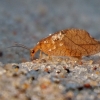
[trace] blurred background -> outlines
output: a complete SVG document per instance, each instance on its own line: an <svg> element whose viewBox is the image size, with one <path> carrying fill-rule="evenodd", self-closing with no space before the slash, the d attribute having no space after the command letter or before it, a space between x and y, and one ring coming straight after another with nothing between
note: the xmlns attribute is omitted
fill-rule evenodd
<svg viewBox="0 0 100 100"><path fill-rule="evenodd" d="M72 28L79 28L87 30L92 36L100 40L100 0L0 0L0 61L4 63L9 63L13 62L17 63L26 61L30 61L30 58L29 51L25 50L26 49L15 47L17 48L6 48L13 45L14 45L15 42L20 43L28 47L29 48L33 48L36 44L37 42L43 38L48 36L50 34L63 29Z"/></svg>

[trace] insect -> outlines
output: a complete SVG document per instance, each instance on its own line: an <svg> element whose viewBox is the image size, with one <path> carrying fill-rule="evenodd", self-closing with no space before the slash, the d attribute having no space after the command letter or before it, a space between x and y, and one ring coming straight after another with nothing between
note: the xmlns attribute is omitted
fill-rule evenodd
<svg viewBox="0 0 100 100"><path fill-rule="evenodd" d="M30 49L30 53L32 60L34 57L35 53L39 50L43 52L49 56L65 56L74 57L80 59L83 57L81 56L87 56L92 55L96 53L100 52L100 42L91 37L87 31L80 29L65 29L67 30L62 30L55 33L45 38L38 42L36 46L34 48Z"/></svg>

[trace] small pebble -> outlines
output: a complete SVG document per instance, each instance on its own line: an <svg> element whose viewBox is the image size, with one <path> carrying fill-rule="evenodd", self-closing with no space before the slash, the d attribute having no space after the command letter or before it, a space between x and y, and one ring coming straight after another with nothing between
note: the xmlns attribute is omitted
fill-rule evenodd
<svg viewBox="0 0 100 100"><path fill-rule="evenodd" d="M0 52L0 57L4 56L3 55L3 52L1 50Z"/></svg>

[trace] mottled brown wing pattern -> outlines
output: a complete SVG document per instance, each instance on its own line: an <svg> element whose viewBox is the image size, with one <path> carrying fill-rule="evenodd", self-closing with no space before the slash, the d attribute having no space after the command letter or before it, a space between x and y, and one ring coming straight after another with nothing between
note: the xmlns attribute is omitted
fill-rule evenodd
<svg viewBox="0 0 100 100"><path fill-rule="evenodd" d="M50 56L70 56L80 58L83 56L85 56L97 53L100 51L100 42L96 40L89 35L89 33L84 30L78 29L66 29L68 30L64 30L57 32L46 38L41 40L31 51L34 51L34 53L31 53L31 56L34 56L35 52L38 52L36 51L40 50L46 54Z"/></svg>
<svg viewBox="0 0 100 100"><path fill-rule="evenodd" d="M70 30L65 30L61 32L67 35L65 36L67 37L72 41L77 44L96 44L99 42L97 41L93 38L91 37L87 31L80 29L68 29Z"/></svg>
<svg viewBox="0 0 100 100"><path fill-rule="evenodd" d="M42 49L39 49L50 56L52 55L57 56L65 56L65 53L64 53L66 50L66 46L64 45L62 40L56 39L58 40L54 40L53 41L52 36L55 36L53 35L49 37L40 42L40 48Z"/></svg>
<svg viewBox="0 0 100 100"><path fill-rule="evenodd" d="M62 31L65 35L66 34L64 38L63 39L65 42L67 46L68 44L68 46L72 52L71 54L70 52L70 56L79 56L77 55L83 56L92 55L90 54L98 53L100 50L100 45L99 41L96 40L89 35L89 33L84 30L76 29L72 29L68 30Z"/></svg>

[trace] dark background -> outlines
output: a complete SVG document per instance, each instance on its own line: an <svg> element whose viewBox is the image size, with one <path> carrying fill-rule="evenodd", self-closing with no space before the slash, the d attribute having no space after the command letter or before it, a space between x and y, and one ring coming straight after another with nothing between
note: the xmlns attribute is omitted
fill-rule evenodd
<svg viewBox="0 0 100 100"><path fill-rule="evenodd" d="M21 43L26 46L30 48L34 47L37 42L48 35L48 34L53 33L60 30L68 28L79 28L87 30L92 36L98 39L100 39L100 0L0 0L0 61L4 63L11 62L21 62L29 60L29 51L26 50L21 48L6 48L12 45L16 42Z"/></svg>

